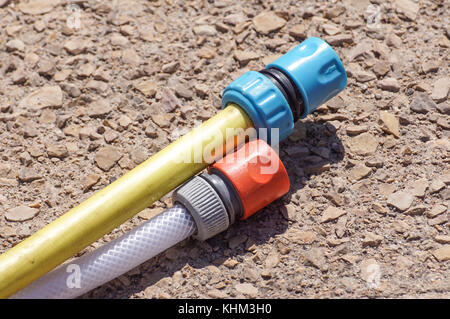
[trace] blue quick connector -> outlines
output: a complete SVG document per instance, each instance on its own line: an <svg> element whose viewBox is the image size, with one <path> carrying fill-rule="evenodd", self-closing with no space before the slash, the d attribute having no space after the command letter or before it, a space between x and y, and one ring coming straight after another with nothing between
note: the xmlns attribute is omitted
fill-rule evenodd
<svg viewBox="0 0 450 319"><path fill-rule="evenodd" d="M222 102L223 108L233 102L245 110L253 122L255 128L279 129L279 139L283 140L291 134L295 121L299 118L304 118L318 107L336 95L346 87L347 79L344 67L337 54L325 41L313 37L306 40L270 64L262 72L249 71L228 85L223 92Z"/></svg>

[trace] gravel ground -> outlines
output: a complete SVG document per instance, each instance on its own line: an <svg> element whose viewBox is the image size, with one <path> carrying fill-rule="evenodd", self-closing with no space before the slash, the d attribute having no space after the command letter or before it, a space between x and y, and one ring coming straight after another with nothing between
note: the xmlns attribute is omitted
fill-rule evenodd
<svg viewBox="0 0 450 319"><path fill-rule="evenodd" d="M449 208L450 191L449 54L449 1L409 0L279 1L169 0L62 1L56 0L16 1L0 0L0 252L4 252L123 174L169 143L218 111L223 88L246 71L259 69L309 36L320 36L335 48L345 64L349 77L347 89L306 119L297 123L295 131L281 146L281 155L293 184L289 193L247 221L236 223L231 229L205 242L187 240L122 276L87 294L83 298L292 298L390 297L450 298L450 237ZM167 196L85 250L90 251L131 229L172 204Z"/></svg>

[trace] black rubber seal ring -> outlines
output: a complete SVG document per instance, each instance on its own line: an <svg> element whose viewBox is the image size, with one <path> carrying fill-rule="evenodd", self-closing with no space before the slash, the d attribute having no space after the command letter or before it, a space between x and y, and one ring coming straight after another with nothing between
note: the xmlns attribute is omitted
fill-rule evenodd
<svg viewBox="0 0 450 319"><path fill-rule="evenodd" d="M299 90L294 82L282 71L276 68L271 68L265 69L258 72L264 75L272 81L282 93L289 105L291 109L295 122L303 115L304 111L304 104L302 96Z"/></svg>

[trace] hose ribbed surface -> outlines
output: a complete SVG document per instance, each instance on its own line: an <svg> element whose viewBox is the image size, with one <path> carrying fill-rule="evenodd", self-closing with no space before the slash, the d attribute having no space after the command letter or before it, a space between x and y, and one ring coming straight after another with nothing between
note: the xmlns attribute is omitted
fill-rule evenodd
<svg viewBox="0 0 450 319"><path fill-rule="evenodd" d="M41 298L49 299L54 298L75 298L125 273L193 234L196 230L195 222L187 210L181 205L176 205L144 223L121 237L67 264L61 266L50 272L15 294L10 298L26 298L30 299ZM79 269L80 274L78 283L75 277ZM73 287L74 283L79 284L79 288Z"/></svg>

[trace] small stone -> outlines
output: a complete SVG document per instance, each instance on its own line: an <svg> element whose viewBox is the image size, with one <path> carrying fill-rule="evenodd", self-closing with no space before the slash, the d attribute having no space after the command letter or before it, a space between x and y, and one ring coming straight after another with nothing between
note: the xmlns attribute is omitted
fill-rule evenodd
<svg viewBox="0 0 450 319"><path fill-rule="evenodd" d="M67 149L65 145L48 144L46 147L47 154L50 158L53 157L59 158L61 159L67 157L69 154Z"/></svg>
<svg viewBox="0 0 450 319"><path fill-rule="evenodd" d="M87 50L88 46L88 42L87 41L80 38L71 38L64 43L64 49L68 51L70 53L74 55L77 55L83 53Z"/></svg>
<svg viewBox="0 0 450 319"><path fill-rule="evenodd" d="M434 257L440 262L446 261L450 260L450 245L446 245L434 251L433 252Z"/></svg>
<svg viewBox="0 0 450 319"><path fill-rule="evenodd" d="M174 61L174 62L169 63L162 66L162 72L167 73L174 73L178 68L180 64L178 61Z"/></svg>
<svg viewBox="0 0 450 319"><path fill-rule="evenodd" d="M112 35L110 39L112 45L114 46L125 47L128 45L129 45L129 40L125 37L119 34L116 33Z"/></svg>
<svg viewBox="0 0 450 319"><path fill-rule="evenodd" d="M279 257L278 253L274 252L272 252L266 257L265 262L266 269L270 269L275 267L279 262Z"/></svg>
<svg viewBox="0 0 450 319"><path fill-rule="evenodd" d="M53 79L57 82L61 82L66 80L70 75L72 71L68 69L64 69L55 73Z"/></svg>
<svg viewBox="0 0 450 319"><path fill-rule="evenodd" d="M129 49L125 49L122 54L122 61L126 64L127 64L138 67L142 62L141 58L140 57L134 49L128 48Z"/></svg>
<svg viewBox="0 0 450 319"><path fill-rule="evenodd" d="M94 65L90 63L87 63L80 66L77 71L77 75L80 77L88 77L95 71L95 67Z"/></svg>
<svg viewBox="0 0 450 319"><path fill-rule="evenodd" d="M367 82L372 80L376 79L376 77L373 73L365 71L359 70L354 73L354 76L357 81L361 83Z"/></svg>
<svg viewBox="0 0 450 319"><path fill-rule="evenodd" d="M200 25L194 27L193 30L196 35L203 36L215 36L217 33L217 31L215 27L210 25Z"/></svg>
<svg viewBox="0 0 450 319"><path fill-rule="evenodd" d="M207 60L214 58L215 54L215 50L214 50L210 48L204 47L197 51L197 56L204 59L209 59Z"/></svg>
<svg viewBox="0 0 450 319"><path fill-rule="evenodd" d="M178 107L182 105L181 101L180 101L171 89L164 87L163 87L161 91L162 96L161 100L162 106L165 112L169 113L172 112ZM182 95L180 93L180 92L178 94Z"/></svg>
<svg viewBox="0 0 450 319"><path fill-rule="evenodd" d="M411 208L406 211L405 210L405 214L410 215L419 215L423 214L426 210L426 206L422 205L418 205Z"/></svg>
<svg viewBox="0 0 450 319"><path fill-rule="evenodd" d="M383 239L383 237L370 232L365 235L365 237L362 243L363 247L369 246L372 247L376 247L380 245Z"/></svg>
<svg viewBox="0 0 450 319"><path fill-rule="evenodd" d="M202 97L206 96L209 92L209 87L205 84L201 83L197 83L194 88L196 93L201 97Z"/></svg>
<svg viewBox="0 0 450 319"><path fill-rule="evenodd" d="M253 23L256 31L263 34L268 34L271 32L281 29L286 24L286 20L280 17L273 12L269 11L267 12L263 12L259 14L254 18L253 19Z"/></svg>
<svg viewBox="0 0 450 319"><path fill-rule="evenodd" d="M450 244L450 235L438 235L435 237L435 241L443 244Z"/></svg>
<svg viewBox="0 0 450 319"><path fill-rule="evenodd" d="M105 82L93 80L91 80L86 84L86 88L90 90L99 93L107 92L108 86Z"/></svg>
<svg viewBox="0 0 450 319"><path fill-rule="evenodd" d="M352 168L349 173L348 178L351 181L357 181L369 175L372 171L372 170L363 163L359 163Z"/></svg>
<svg viewBox="0 0 450 319"><path fill-rule="evenodd" d="M237 291L252 298L256 297L258 294L258 289L251 284L249 283L245 283L241 284L237 284L234 286Z"/></svg>
<svg viewBox="0 0 450 319"><path fill-rule="evenodd" d="M43 59L38 62L38 73L41 75L45 76L49 76L49 77L54 75L56 71L55 65L49 60L47 59Z"/></svg>
<svg viewBox="0 0 450 319"><path fill-rule="evenodd" d="M126 128L132 123L132 121L127 115L123 114L124 115L121 115L118 121L118 123L121 127Z"/></svg>
<svg viewBox="0 0 450 319"><path fill-rule="evenodd" d="M326 257L325 258L325 253L323 248L313 248L305 253L304 252L305 262L307 265L311 265L319 269L323 272L324 272L328 271L329 267Z"/></svg>
<svg viewBox="0 0 450 319"><path fill-rule="evenodd" d="M24 167L19 171L18 176L19 180L22 182L31 182L42 178L42 175L38 173L33 169L28 167Z"/></svg>
<svg viewBox="0 0 450 319"><path fill-rule="evenodd" d="M373 72L378 76L383 76L387 74L390 70L391 67L389 63L385 61L377 61L372 68Z"/></svg>
<svg viewBox="0 0 450 319"><path fill-rule="evenodd" d="M349 125L346 127L346 131L348 135L357 135L368 131L368 126L364 125Z"/></svg>
<svg viewBox="0 0 450 319"><path fill-rule="evenodd" d="M397 49L399 49L402 45L402 39L394 33L390 33L387 37L386 39L386 43L389 47L393 47Z"/></svg>
<svg viewBox="0 0 450 319"><path fill-rule="evenodd" d="M11 221L20 222L32 219L33 218L39 213L39 210L35 208L31 208L27 206L21 206L14 208L6 212L5 215L6 220Z"/></svg>
<svg viewBox="0 0 450 319"><path fill-rule="evenodd" d="M444 188L445 187L445 183L438 179L434 179L430 185L430 192L433 193L438 192Z"/></svg>
<svg viewBox="0 0 450 319"><path fill-rule="evenodd" d="M174 86L175 93L178 97L188 99L192 99L193 95L192 94L192 90L188 89L184 84L178 83Z"/></svg>
<svg viewBox="0 0 450 319"><path fill-rule="evenodd" d="M292 231L289 235L289 238L291 241L301 245L306 245L311 244L318 239L313 231L308 231L294 230L296 231Z"/></svg>
<svg viewBox="0 0 450 319"><path fill-rule="evenodd" d="M320 222L323 223L334 220L347 213L345 211L333 206L328 206L326 210L323 213Z"/></svg>
<svg viewBox="0 0 450 319"><path fill-rule="evenodd" d="M261 56L257 53L252 51L249 51L235 50L234 55L235 59L240 63L243 64L245 64L252 60L258 59Z"/></svg>
<svg viewBox="0 0 450 319"><path fill-rule="evenodd" d="M147 97L153 97L155 96L157 91L157 87L155 83L150 81L143 81L135 85L135 88Z"/></svg>
<svg viewBox="0 0 450 319"><path fill-rule="evenodd" d="M239 263L237 260L233 259L228 259L222 264L226 267L232 269L236 267Z"/></svg>
<svg viewBox="0 0 450 319"><path fill-rule="evenodd" d="M441 78L434 82L432 91L431 98L438 103L444 102L447 98L450 88L450 78L448 77L443 77L445 78Z"/></svg>
<svg viewBox="0 0 450 319"><path fill-rule="evenodd" d="M374 211L382 215L387 215L388 211L385 207L383 207L381 203L376 202L372 203L372 206L371 206Z"/></svg>
<svg viewBox="0 0 450 319"><path fill-rule="evenodd" d="M137 165L138 165L145 161L148 157L148 156L144 148L137 148L130 153L130 157L133 162Z"/></svg>
<svg viewBox="0 0 450 319"><path fill-rule="evenodd" d="M427 113L431 110L437 107L434 101L424 92L416 92L414 95L412 100L410 104L410 109L415 112L420 113Z"/></svg>
<svg viewBox="0 0 450 319"><path fill-rule="evenodd" d="M411 194L407 192L403 191L398 191L388 196L387 204L395 207L401 211L404 211L408 209L411 205L414 200L414 196Z"/></svg>
<svg viewBox="0 0 450 319"><path fill-rule="evenodd" d="M378 82L378 87L384 90L392 92L397 92L400 90L400 86L396 78L386 78Z"/></svg>
<svg viewBox="0 0 450 319"><path fill-rule="evenodd" d="M422 69L423 73L427 74L428 73L436 72L438 71L440 66L440 62L433 60L431 61L426 61L422 63Z"/></svg>
<svg viewBox="0 0 450 319"><path fill-rule="evenodd" d="M164 209L160 207L156 207L158 208L147 208L136 215L145 220L149 220L153 218L158 215L164 211Z"/></svg>
<svg viewBox="0 0 450 319"><path fill-rule="evenodd" d="M428 181L425 179L419 179L410 184L411 189L410 191L414 196L419 197L423 197L425 196L425 192L429 186Z"/></svg>
<svg viewBox="0 0 450 319"><path fill-rule="evenodd" d="M303 39L305 39L307 36L306 32L307 30L305 26L301 24L297 24L290 28L289 33L289 35Z"/></svg>
<svg viewBox="0 0 450 319"><path fill-rule="evenodd" d="M61 88L58 86L46 86L34 91L26 96L19 104L19 107L24 108L42 109L48 107L53 107L58 108L62 106L63 102L63 96Z"/></svg>
<svg viewBox="0 0 450 319"><path fill-rule="evenodd" d="M325 37L326 42L333 46L342 46L346 43L348 44L352 44L353 42L353 38L352 34L348 33L344 33L346 34L333 35L335 36L329 36Z"/></svg>
<svg viewBox="0 0 450 319"><path fill-rule="evenodd" d="M100 149L95 156L95 161L98 167L105 171L109 171L116 163L118 161L122 158L122 155L115 147L111 146L107 146Z"/></svg>
<svg viewBox="0 0 450 319"><path fill-rule="evenodd" d="M396 0L394 6L395 4L396 11L403 17L411 21L415 21L420 8L419 4L411 0Z"/></svg>
<svg viewBox="0 0 450 319"><path fill-rule="evenodd" d="M31 0L25 2L23 1L18 4L18 7L20 11L26 14L33 15L38 15L47 13L51 12L54 8L60 4L60 0Z"/></svg>
<svg viewBox="0 0 450 319"><path fill-rule="evenodd" d="M12 52L13 51L19 51L23 52L25 50L25 46L24 42L18 39L13 39L15 40L11 40L6 43L6 48L7 50Z"/></svg>
<svg viewBox="0 0 450 319"><path fill-rule="evenodd" d="M360 155L374 155L376 150L378 146L378 142L372 134L368 133L364 133L350 139L349 144L350 151L355 154Z"/></svg>
<svg viewBox="0 0 450 319"><path fill-rule="evenodd" d="M434 218L428 220L428 224L431 226L443 224L448 222L449 219L448 218L447 214L441 214Z"/></svg>
<svg viewBox="0 0 450 319"><path fill-rule="evenodd" d="M212 289L208 291L207 294L209 297L217 299L223 299L228 297L228 295L224 292L217 289Z"/></svg>
<svg viewBox="0 0 450 319"><path fill-rule="evenodd" d="M90 174L84 179L83 184L83 189L85 192L92 188L95 184L97 184L100 179L100 176L96 174Z"/></svg>
<svg viewBox="0 0 450 319"><path fill-rule="evenodd" d="M87 112L89 116L94 118L98 117L102 118L109 114L112 110L112 108L108 100L104 99L100 99L90 103L89 107Z"/></svg>
<svg viewBox="0 0 450 319"><path fill-rule="evenodd" d="M400 137L399 125L399 121L397 117L394 115L388 112L384 111L380 111L380 120L382 124L383 124L382 129L388 133L393 135L398 138Z"/></svg>
<svg viewBox="0 0 450 319"><path fill-rule="evenodd" d="M431 210L426 213L428 214L426 214L428 218L434 218L439 215L447 211L447 207L443 205L439 204L437 204L433 206Z"/></svg>
<svg viewBox="0 0 450 319"><path fill-rule="evenodd" d="M243 234L242 235L238 235L232 238L228 241L228 245L230 249L234 249L238 247L245 242L248 238L248 236Z"/></svg>

